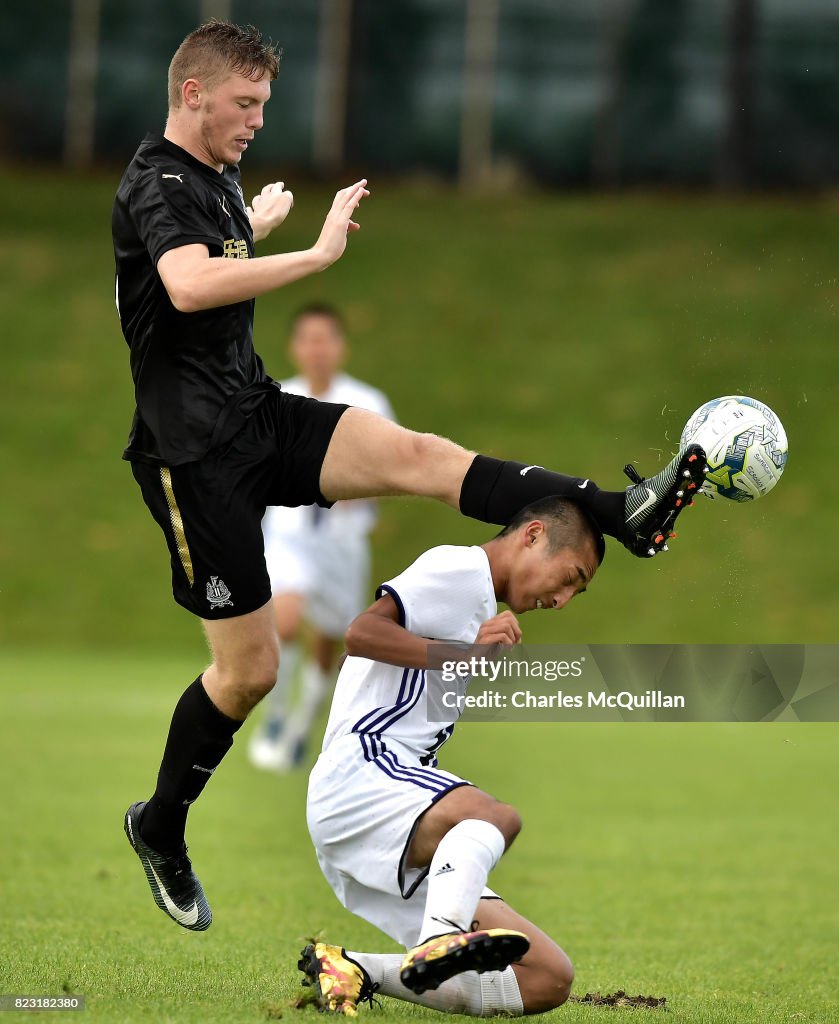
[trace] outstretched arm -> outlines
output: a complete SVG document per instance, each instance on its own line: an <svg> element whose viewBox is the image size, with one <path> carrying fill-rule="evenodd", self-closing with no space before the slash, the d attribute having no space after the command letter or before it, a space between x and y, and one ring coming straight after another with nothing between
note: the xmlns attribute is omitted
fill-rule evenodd
<svg viewBox="0 0 839 1024"><path fill-rule="evenodd" d="M191 244L166 251L158 260L157 269L173 304L179 311L189 313L248 300L328 267L342 255L346 248L348 232L358 230L359 226L352 218L354 211L368 192L365 178L353 185L338 192L316 243L308 250L242 260L210 257L207 245Z"/></svg>
<svg viewBox="0 0 839 1024"><path fill-rule="evenodd" d="M386 594L353 620L344 635L347 654L401 667L428 668L428 646L445 641L433 641L410 632L399 624L399 610L392 596ZM505 611L482 623L475 641L475 645L512 645L520 642L522 634L518 623L512 612Z"/></svg>

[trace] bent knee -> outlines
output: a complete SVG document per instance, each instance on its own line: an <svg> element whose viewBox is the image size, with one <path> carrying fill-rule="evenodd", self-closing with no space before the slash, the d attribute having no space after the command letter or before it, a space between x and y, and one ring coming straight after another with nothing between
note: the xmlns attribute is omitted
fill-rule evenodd
<svg viewBox="0 0 839 1024"><path fill-rule="evenodd" d="M272 690L276 682L280 658L279 646L275 644L260 648L259 652L244 672L242 678L243 685L256 701L260 700Z"/></svg>
<svg viewBox="0 0 839 1024"><path fill-rule="evenodd" d="M521 831L523 822L520 814L516 808L509 804L499 803L493 808L493 822L504 835L506 846L509 847Z"/></svg>
<svg viewBox="0 0 839 1024"><path fill-rule="evenodd" d="M452 822L449 827L453 827L460 821L472 818L484 821L496 827L503 834L506 849L510 846L522 829L522 818L514 806L496 801L486 803Z"/></svg>
<svg viewBox="0 0 839 1024"><path fill-rule="evenodd" d="M224 689L236 695L253 706L269 693L275 684L279 665L279 648L277 644L267 644L252 650L247 656L238 658L236 662L219 670L219 679Z"/></svg>
<svg viewBox="0 0 839 1024"><path fill-rule="evenodd" d="M558 950L558 955L553 957L536 971L529 974L526 982L522 987L522 998L525 1014L543 1013L563 1005L569 999L574 979L574 971L571 962L564 953Z"/></svg>

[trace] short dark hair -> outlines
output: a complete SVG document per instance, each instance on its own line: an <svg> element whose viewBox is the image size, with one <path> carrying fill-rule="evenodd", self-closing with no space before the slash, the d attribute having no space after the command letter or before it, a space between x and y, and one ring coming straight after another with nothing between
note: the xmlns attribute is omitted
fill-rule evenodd
<svg viewBox="0 0 839 1024"><path fill-rule="evenodd" d="M510 535L526 524L537 519L545 522L549 551L554 553L564 548L578 548L585 538L589 538L594 542L599 566L605 557L605 541L602 533L596 523L581 505L569 498L554 495L538 499L520 510L498 535L500 537Z"/></svg>
<svg viewBox="0 0 839 1024"><path fill-rule="evenodd" d="M181 106L183 82L195 77L210 88L225 72L238 73L248 78L256 79L267 73L272 81L277 78L282 52L271 40L264 40L260 32L252 25L241 27L226 21L211 19L185 37L172 58L168 74L168 97L170 110Z"/></svg>
<svg viewBox="0 0 839 1024"><path fill-rule="evenodd" d="M312 302L299 307L292 316L289 327L293 331L301 319L311 316L319 316L324 317L332 321L342 335L346 335L346 325L343 317L337 308L327 302Z"/></svg>

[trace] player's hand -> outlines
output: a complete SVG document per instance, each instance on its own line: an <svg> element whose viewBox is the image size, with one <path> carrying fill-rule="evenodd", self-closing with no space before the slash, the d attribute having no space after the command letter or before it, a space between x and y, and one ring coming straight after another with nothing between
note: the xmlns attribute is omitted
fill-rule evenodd
<svg viewBox="0 0 839 1024"><path fill-rule="evenodd" d="M293 207L294 198L292 192L284 188L284 182L274 182L266 185L258 195L254 196L251 206L246 208L255 241L263 239L275 228L281 225Z"/></svg>
<svg viewBox="0 0 839 1024"><path fill-rule="evenodd" d="M314 249L319 256L324 269L336 261L345 251L348 233L359 230L360 225L352 219L354 213L362 199L371 193L366 187L368 179L363 179L338 192L324 223L322 230Z"/></svg>
<svg viewBox="0 0 839 1024"><path fill-rule="evenodd" d="M475 643L479 645L499 645L510 646L520 643L522 638L522 632L516 617L510 610L505 611L485 621L480 628Z"/></svg>

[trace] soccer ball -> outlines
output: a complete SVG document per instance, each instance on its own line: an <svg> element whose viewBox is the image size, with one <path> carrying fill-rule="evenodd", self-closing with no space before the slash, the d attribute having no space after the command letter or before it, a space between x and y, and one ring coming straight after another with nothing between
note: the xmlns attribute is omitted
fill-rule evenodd
<svg viewBox="0 0 839 1024"><path fill-rule="evenodd" d="M780 479L787 461L788 443L784 428L776 414L765 404L753 398L742 396L727 396L708 401L693 413L682 432L681 445L696 443L705 448L709 470L702 491L713 499L720 496L737 501L751 501L768 493Z"/></svg>

